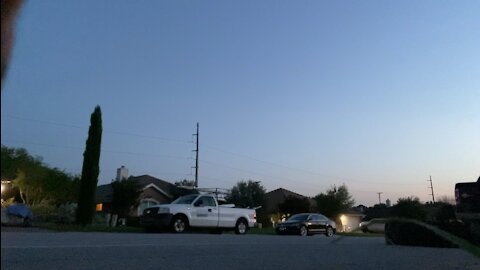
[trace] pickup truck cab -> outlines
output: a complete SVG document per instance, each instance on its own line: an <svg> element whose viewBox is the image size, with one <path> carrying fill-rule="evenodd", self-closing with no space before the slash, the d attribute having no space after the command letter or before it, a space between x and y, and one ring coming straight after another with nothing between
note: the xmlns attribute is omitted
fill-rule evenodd
<svg viewBox="0 0 480 270"><path fill-rule="evenodd" d="M473 242L480 243L480 176L476 182L470 182L456 183L455 188L456 210L456 215L457 219L461 221L465 224L467 229L471 235Z"/></svg>
<svg viewBox="0 0 480 270"><path fill-rule="evenodd" d="M173 232L180 233L186 231L189 227L215 229L220 231L223 230L234 229L236 234L246 234L249 228L253 227L256 222L256 214L255 209L237 208L233 205L219 205L216 196L207 194L193 194L180 197L171 203L167 204L158 205L145 209L140 219L141 224L147 229L156 228L170 228Z"/></svg>

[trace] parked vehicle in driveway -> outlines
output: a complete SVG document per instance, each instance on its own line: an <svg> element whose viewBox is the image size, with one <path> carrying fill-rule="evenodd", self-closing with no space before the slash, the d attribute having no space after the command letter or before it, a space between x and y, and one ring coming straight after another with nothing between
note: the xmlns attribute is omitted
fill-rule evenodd
<svg viewBox="0 0 480 270"><path fill-rule="evenodd" d="M140 219L141 224L147 229L156 228L164 229L169 227L173 232L180 233L186 231L189 227L213 229L217 231L234 229L236 234L246 234L249 228L253 227L256 222L256 213L255 209L237 208L233 205L219 205L216 196L212 195L193 194L191 195L183 196L169 204L158 205L145 209Z"/></svg>
<svg viewBox="0 0 480 270"><path fill-rule="evenodd" d="M384 233L385 231L385 224L387 221L387 219L381 218L374 218L368 221L364 221L359 224L359 227L363 232L368 233L366 232L379 233Z"/></svg>
<svg viewBox="0 0 480 270"><path fill-rule="evenodd" d="M480 243L480 176L476 182L463 182L455 184L456 215L457 219L464 223L467 229L472 236L473 240Z"/></svg>
<svg viewBox="0 0 480 270"><path fill-rule="evenodd" d="M30 209L27 205L23 204L13 204L6 207L7 208L2 207L1 212L1 224L9 226L22 226L26 227L31 226L32 218L33 220L33 215Z"/></svg>
<svg viewBox="0 0 480 270"><path fill-rule="evenodd" d="M316 234L324 234L329 237L333 236L336 232L336 223L328 218L321 214L313 213L300 213L302 214L297 214L290 217L285 221L277 225L275 229L277 234L297 234L303 236L311 235Z"/></svg>

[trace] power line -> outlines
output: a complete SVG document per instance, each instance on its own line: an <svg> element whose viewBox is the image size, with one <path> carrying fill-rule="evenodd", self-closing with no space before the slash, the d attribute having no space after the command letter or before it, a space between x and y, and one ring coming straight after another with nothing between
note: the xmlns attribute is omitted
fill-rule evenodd
<svg viewBox="0 0 480 270"><path fill-rule="evenodd" d="M206 160L201 160L201 162L230 169L264 177L267 177L276 180L281 180L282 182L295 183L302 183L309 186L319 184L317 183L296 180L280 176L276 176L255 171L244 169L223 164ZM141 156L148 156L153 157L174 159L185 160L189 160L194 158L187 157L168 155L145 153L123 151L104 149L102 149L102 153L119 154ZM22 141L4 139L3 141L25 144L35 145L44 147L48 147L62 149L70 149L83 150L83 147L64 146L49 144L38 143ZM363 192L372 192L368 191L355 189L355 190ZM321 184L322 189L326 187L326 184Z"/></svg>
<svg viewBox="0 0 480 270"><path fill-rule="evenodd" d="M251 160L269 165L286 169L298 171L312 175L336 179L344 181L369 184L386 184L383 182L361 181L329 174L310 171L301 168L297 168L269 161L259 159L246 155L232 152L215 147L204 145L204 148ZM105 130L104 132L119 135L140 137L161 140L169 142L188 143L193 143L190 141L186 141L155 136L116 131ZM42 123L73 128L86 129L86 127L68 124L21 117L10 115L5 115L6 117L19 120ZM144 153L124 152L120 151L104 150L104 151L113 153L148 156L167 157L166 155L159 155ZM196 172L195 174L198 182L198 152L196 152L196 166L191 168L195 168ZM409 183L391 183L389 184L402 185L410 185ZM197 148L198 146L198 130L197 133L192 135L197 136ZM172 158L178 158L177 156ZM183 160L183 157L179 158ZM197 151L198 149L193 151Z"/></svg>
<svg viewBox="0 0 480 270"><path fill-rule="evenodd" d="M230 169L238 171L244 172L255 175L266 177L277 180L287 181L290 183L302 183L310 186L317 183L306 182L304 181L294 180L289 178L276 176L253 171L229 166L224 164L222 164L215 162L208 161L202 158L201 162L217 166L219 166ZM326 187L323 184L322 187Z"/></svg>
<svg viewBox="0 0 480 270"><path fill-rule="evenodd" d="M109 129L102 131L105 133L120 135L125 136L139 137L158 140L169 142L184 143L191 143L190 141L186 141L182 140L169 138L150 135L141 134L118 131L107 130ZM24 121L41 123L46 124L65 127L86 130L88 127L63 123L34 119L21 117L10 115L4 115L8 118Z"/></svg>
<svg viewBox="0 0 480 270"><path fill-rule="evenodd" d="M330 174L315 172L300 168L297 168L269 161L258 159L247 155L236 153L207 145L203 145L203 147L212 150L243 158L266 164L277 167L283 168L285 169L298 171L312 175L330 178L334 178L343 181L362 183L369 184L386 184L383 182L363 181L339 176L335 176ZM411 184L405 183L392 183L398 185L409 185Z"/></svg>
<svg viewBox="0 0 480 270"><path fill-rule="evenodd" d="M168 155L155 154L147 153L132 152L126 151L121 151L105 149L102 148L102 153L112 153L130 155L143 156L147 156L165 158L175 159L186 160L191 159L184 157L180 156ZM69 146L64 146L49 144L38 143L22 141L15 140L3 139L3 142L7 142L23 144L37 145L38 146L49 147L63 149L72 149L83 150L85 149L81 147Z"/></svg>
<svg viewBox="0 0 480 270"><path fill-rule="evenodd" d="M296 168L269 161L262 160L248 156L249 155L240 154L225 150L218 148L205 145L202 147L206 148L220 152L240 157L267 164L273 166L279 167L291 170L301 171L305 173L326 177L335 178L342 180L345 180L345 178L340 177L327 174L314 172L307 170L299 168Z"/></svg>

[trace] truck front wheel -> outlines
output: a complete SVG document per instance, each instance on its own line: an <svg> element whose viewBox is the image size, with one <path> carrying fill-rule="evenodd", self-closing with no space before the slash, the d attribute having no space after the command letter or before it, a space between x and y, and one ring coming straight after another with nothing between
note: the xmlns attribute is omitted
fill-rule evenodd
<svg viewBox="0 0 480 270"><path fill-rule="evenodd" d="M181 216L174 216L172 219L171 225L173 232L178 233L182 233L186 231L188 227L188 222L185 217Z"/></svg>
<svg viewBox="0 0 480 270"><path fill-rule="evenodd" d="M247 234L246 233L248 229L248 225L247 222L243 219L239 219L241 220L238 220L235 226L235 233L241 235Z"/></svg>

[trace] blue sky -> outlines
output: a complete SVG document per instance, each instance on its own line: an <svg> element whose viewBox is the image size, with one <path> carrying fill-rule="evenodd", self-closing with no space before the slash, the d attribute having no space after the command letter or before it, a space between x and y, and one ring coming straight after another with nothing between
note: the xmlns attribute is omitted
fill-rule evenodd
<svg viewBox="0 0 480 270"><path fill-rule="evenodd" d="M22 11L18 26L15 48L7 79L2 87L1 138L3 145L26 148L32 153L43 157L46 163L73 173L80 172L90 113L98 103L102 107L104 128L100 183L108 183L115 175L116 168L125 164L133 175L148 174L173 182L185 178L192 179L193 153L192 135L200 121L200 185L206 187L230 187L241 179L261 180L268 190L282 187L307 195L314 195L335 184L347 184L358 203L370 205L378 201L377 192L383 192L382 199L415 195L425 201L430 200L427 179L432 174L436 195L453 196L454 182L475 180L480 174L480 35L480 2L474 1L123 1L28 1Z"/></svg>

